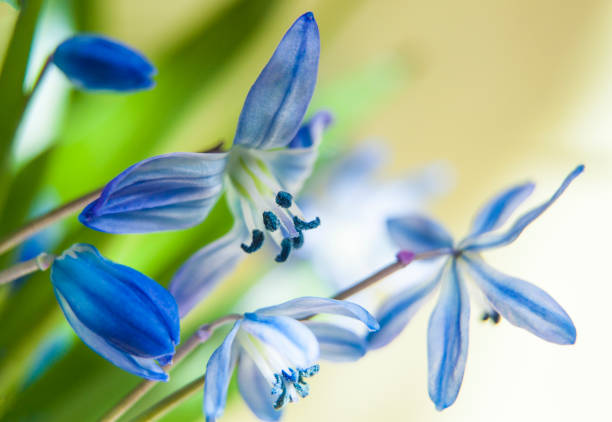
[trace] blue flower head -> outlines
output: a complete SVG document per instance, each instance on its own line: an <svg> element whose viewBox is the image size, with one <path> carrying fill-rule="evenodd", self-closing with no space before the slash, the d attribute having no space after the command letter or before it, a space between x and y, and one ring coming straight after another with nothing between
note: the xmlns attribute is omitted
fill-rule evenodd
<svg viewBox="0 0 612 422"><path fill-rule="evenodd" d="M85 244L75 244L55 260L51 268L51 279L57 299L66 318L78 336L94 351L117 366L129 372L147 379L167 381L168 377L161 367L171 362L179 336L179 321L177 304L171 294L155 281L133 269L110 261L101 256L93 246Z"/></svg>
<svg viewBox="0 0 612 422"><path fill-rule="evenodd" d="M439 286L440 290L437 303L430 318L428 330L429 394L437 409L441 410L453 404L456 399L462 382L467 356L470 307L467 287L463 277L464 272L469 274L483 294L487 308L483 319L490 319L497 323L502 316L514 325L525 329L545 340L559 344L573 344L576 339L576 330L569 316L547 293L532 284L501 273L484 262L480 255L483 250L506 245L514 241L526 227L549 207L585 168L581 165L571 172L550 199L522 215L505 231L498 230L510 217L513 212L533 191L534 186L531 182L516 186L499 193L477 213L468 236L456 244L443 226L426 217L414 215L388 220L388 231L398 247L418 254L433 252L433 256L444 257L441 269L435 278L424 283L413 285L391 298L379 309L378 316L382 329L368 338L371 349L385 346L400 333L427 297Z"/></svg>
<svg viewBox="0 0 612 422"><path fill-rule="evenodd" d="M302 247L306 231L319 227L320 219L306 219L295 200L295 195L311 172L323 131L332 121L328 112L319 112L300 128L315 87L320 49L318 27L311 12L299 17L287 32L250 90L240 115L232 148L228 153L173 153L150 158L128 168L109 183L99 197L84 209L79 218L82 223L93 229L114 233L138 233L181 229L194 226L204 220L222 192L226 192L236 222L230 233L202 249L186 262L174 278L171 287L183 315L196 304L244 253L252 253L260 249L266 239L270 239L279 250L275 260L281 263L288 258L292 249Z"/></svg>
<svg viewBox="0 0 612 422"><path fill-rule="evenodd" d="M204 391L204 413L208 422L214 421L222 415L225 407L228 387L233 371L237 367L239 391L253 413L260 419L266 421L278 421L282 415L282 409L286 404L307 396L310 391L306 380L319 371L318 361L332 348L330 344L340 345L329 355L333 358L339 358L338 350L344 349L349 360L354 353L341 328L336 332L331 324L326 324L326 329L317 328L319 323L298 320L320 313L343 315L362 322L371 330L378 330L378 323L365 309L353 303L313 297L303 297L247 314L237 321L221 345L215 350L207 364ZM320 340L327 346L320 347Z"/></svg>
<svg viewBox="0 0 612 422"><path fill-rule="evenodd" d="M153 66L143 55L129 47L111 39L95 35L77 35L61 43L52 55L51 60L67 77L74 85L83 90L96 91L100 90L126 92L143 90L152 88L155 84L151 77L155 75L156 70Z"/></svg>

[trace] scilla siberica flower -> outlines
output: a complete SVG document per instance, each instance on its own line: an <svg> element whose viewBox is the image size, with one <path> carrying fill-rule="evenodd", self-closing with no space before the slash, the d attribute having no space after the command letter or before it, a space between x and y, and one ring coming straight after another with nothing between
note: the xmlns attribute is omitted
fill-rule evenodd
<svg viewBox="0 0 612 422"><path fill-rule="evenodd" d="M51 279L57 299L66 318L78 336L95 352L117 366L133 374L152 380L168 381L168 377L161 367L171 362L179 339L179 320L177 304L171 294L163 287L145 275L131 268L106 260L93 246L86 244L75 244L55 260L51 268Z"/></svg>
<svg viewBox="0 0 612 422"><path fill-rule="evenodd" d="M66 40L60 44L50 58L51 62L57 66L75 86L83 90L101 90L125 92L149 89L155 85L151 77L155 75L156 70L153 66L143 55L129 47L118 42L101 36L84 34L75 36Z"/></svg>
<svg viewBox="0 0 612 422"><path fill-rule="evenodd" d="M329 344L329 338L336 335L332 325L325 323L326 329L315 328L319 323L312 321L297 321L319 313L337 314L359 320L371 330L379 329L378 323L364 308L349 302L313 297L303 297L274 306L260 309L252 313L245 313L242 319L237 321L221 345L215 350L207 364L204 391L204 413L208 422L214 421L221 416L225 407L228 387L234 369L237 365L238 384L241 395L249 407L258 418L265 421L278 421L282 415L281 409L288 403L307 396L310 392L306 380L319 371L318 361L328 352L337 360L338 350L320 349L319 339ZM345 351L351 356L350 346ZM338 331L342 337L344 331Z"/></svg>
<svg viewBox="0 0 612 422"><path fill-rule="evenodd" d="M533 192L534 184L528 183L516 186L501 192L490 201L477 213L468 236L456 244L442 226L424 216L412 215L387 221L389 233L400 248L419 253L433 251L447 257L440 272L433 280L411 286L387 301L379 310L377 315L381 325L381 330L369 336L370 348L378 348L387 344L400 333L427 297L431 295L436 287L440 286L438 301L429 320L428 335L428 384L429 394L437 409L442 410L454 403L461 385L467 357L470 307L467 287L462 274L467 271L483 295L488 309L483 319L491 318L495 323L502 316L511 323L527 330L545 340L559 344L574 344L576 337L576 330L569 316L547 293L532 284L504 274L487 265L480 256L480 251L506 245L514 241L527 226L547 209L565 190L575 177L583 171L584 166L578 166L565 180L549 200L520 216L507 231L495 231L504 224L514 211Z"/></svg>
<svg viewBox="0 0 612 422"><path fill-rule="evenodd" d="M183 315L228 271L244 252L251 253L260 249L267 235L278 247L277 263L286 261L292 248L299 248L304 240L303 232L317 227L321 221L306 219L292 197L312 170L318 142L324 129L331 121L330 114L323 112L317 113L300 129L301 124L313 93L317 75L320 46L318 28L311 12L299 17L285 35L271 58L249 91L240 116L232 148L228 153L171 153L147 159L130 167L110 182L99 197L85 208L78 219L92 229L114 233L139 233L181 229L191 227L202 222L225 189L236 223L230 233L196 253L177 273L171 287Z"/></svg>

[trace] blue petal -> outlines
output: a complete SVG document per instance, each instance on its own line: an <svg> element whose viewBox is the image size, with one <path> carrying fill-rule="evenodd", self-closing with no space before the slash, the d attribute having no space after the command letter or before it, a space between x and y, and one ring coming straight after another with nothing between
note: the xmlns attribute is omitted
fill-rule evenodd
<svg viewBox="0 0 612 422"><path fill-rule="evenodd" d="M304 368L308 368L316 363L319 358L319 346L315 336L304 324L286 316L272 316L262 315L258 313L247 313L244 317L242 328L266 344L274 348L291 363L293 367Z"/></svg>
<svg viewBox="0 0 612 422"><path fill-rule="evenodd" d="M375 318L365 309L359 305L347 301L316 297L301 297L273 306L260 309L255 312L260 315L282 315L297 319L305 318L317 314L332 314L341 315L359 320L367 326L372 331L381 328Z"/></svg>
<svg viewBox="0 0 612 422"><path fill-rule="evenodd" d="M288 148L265 151L258 152L257 156L263 160L280 184L282 188L289 192L296 193L300 190L304 182L311 174L318 155L318 146L323 135L324 130L331 121L331 115L326 112L319 112L305 125L302 128L292 143Z"/></svg>
<svg viewBox="0 0 612 422"><path fill-rule="evenodd" d="M152 77L156 72L155 68L143 55L127 46L113 40L99 36L91 35L77 35L65 41L58 46L52 57L53 62L78 88L86 90L106 90L126 92L153 88L154 84Z"/></svg>
<svg viewBox="0 0 612 422"><path fill-rule="evenodd" d="M430 318L428 330L428 373L429 395L438 410L443 410L454 403L458 394L462 381L466 363L468 347L468 336L470 308L468 295L465 285L459 277L456 261L454 260L447 267L442 278L442 286L438 302Z"/></svg>
<svg viewBox="0 0 612 422"><path fill-rule="evenodd" d="M79 216L81 223L95 230L112 233L144 233L188 228L196 225L204 220L222 192L224 171L227 158L227 153L172 153L158 156L144 160L128 168L107 184L100 197L88 205Z"/></svg>
<svg viewBox="0 0 612 422"><path fill-rule="evenodd" d="M356 361L365 355L367 350L365 338L359 335L352 330L330 323L315 321L305 321L304 324L313 332L319 343L321 359L336 362L345 362Z"/></svg>
<svg viewBox="0 0 612 422"><path fill-rule="evenodd" d="M420 253L433 250L444 249L452 249L453 243L452 237L448 233L440 224L424 216L416 215L409 215L404 217L394 218L387 220L387 229L392 239L399 248L416 253Z"/></svg>
<svg viewBox="0 0 612 422"><path fill-rule="evenodd" d="M480 209L473 221L469 236L476 236L499 228L511 215L520 204L532 193L535 186L533 183L528 183L516 186L506 190L497 195Z"/></svg>
<svg viewBox="0 0 612 422"><path fill-rule="evenodd" d="M526 329L542 339L559 344L573 344L576 339L576 329L570 318L558 303L544 291L528 282L505 275L490 267L480 258L474 254L464 254L464 258L467 263L466 267L495 310L511 323L519 327Z"/></svg>
<svg viewBox="0 0 612 422"><path fill-rule="evenodd" d="M203 410L207 421L214 421L222 415L226 404L227 392L233 369L235 365L237 356L235 348L233 346L236 335L241 326L242 321L238 320L235 324L222 343L212 354L207 364L205 378L203 406Z"/></svg>
<svg viewBox="0 0 612 422"><path fill-rule="evenodd" d="M464 249L477 251L487 248L502 246L513 242L530 223L538 217L556 201L575 178L584 171L584 166L580 165L573 170L566 178L561 185L549 200L519 217L509 230L501 234L487 233L465 243Z"/></svg>
<svg viewBox="0 0 612 422"><path fill-rule="evenodd" d="M168 381L168 376L158 364L152 358L142 358L131 355L111 344L103 338L95 333L84 325L75 314L70 305L65 299L59 291L55 288L55 293L63 313L77 335L94 351L101 356L120 368L135 375L148 379L156 381Z"/></svg>
<svg viewBox="0 0 612 422"><path fill-rule="evenodd" d="M420 308L433 290L437 286L444 271L444 268L433 279L426 282L413 285L393 296L383 303L377 312L377 318L381 326L380 330L369 334L368 339L368 348L375 349L385 346L397 337Z"/></svg>
<svg viewBox="0 0 612 422"><path fill-rule="evenodd" d="M54 261L51 270L51 280L54 287L68 305L80 323L112 345L125 353L146 358L156 358L173 354L175 345L179 340L179 325L178 308L171 294L155 281L133 269L107 260L91 245L76 244Z"/></svg>
<svg viewBox="0 0 612 422"><path fill-rule="evenodd" d="M247 353L241 353L238 364L237 372L238 384L241 395L251 410L260 420L273 422L279 420L284 412L274 409L271 392L273 387L267 381L261 373L254 362Z"/></svg>
<svg viewBox="0 0 612 422"><path fill-rule="evenodd" d="M241 258L245 256L239 246L243 239L243 231L240 225L224 236L205 246L189 258L179 269L172 278L169 288L179 307L179 313L182 318L207 296L218 283L233 270Z"/></svg>
<svg viewBox="0 0 612 422"><path fill-rule="evenodd" d="M249 92L240 115L235 137L234 144L257 149L267 149L286 146L296 135L314 91L317 75L320 45L318 28L312 13L308 12L297 19L284 36L270 60L264 68Z"/></svg>
<svg viewBox="0 0 612 422"><path fill-rule="evenodd" d="M290 149L294 149L311 148L320 144L324 130L333 123L333 115L327 111L318 111L307 123L303 124L295 136L287 146Z"/></svg>

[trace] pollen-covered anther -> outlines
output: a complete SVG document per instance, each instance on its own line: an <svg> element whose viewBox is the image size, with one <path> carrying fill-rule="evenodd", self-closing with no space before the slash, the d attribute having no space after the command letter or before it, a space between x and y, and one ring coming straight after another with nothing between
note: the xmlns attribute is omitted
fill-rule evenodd
<svg viewBox="0 0 612 422"><path fill-rule="evenodd" d="M490 319L494 324L498 324L500 322L501 318L500 314L496 311L493 311L489 312L485 312L481 317L481 321L486 321Z"/></svg>
<svg viewBox="0 0 612 422"><path fill-rule="evenodd" d="M292 205L293 196L289 193L284 191L279 191L276 196L276 204L283 208L290 208Z"/></svg>
<svg viewBox="0 0 612 422"><path fill-rule="evenodd" d="M285 262L287 259L290 253L292 245L292 239L288 238L284 238L281 242L281 252L275 257L275 261L279 263Z"/></svg>
<svg viewBox="0 0 612 422"><path fill-rule="evenodd" d="M277 230L280 224L280 222L278 218L273 212L269 211L265 211L264 213L263 211L263 222L266 229L267 230L273 232Z"/></svg>
<svg viewBox="0 0 612 422"><path fill-rule="evenodd" d="M297 401L299 397L304 398L308 396L309 392L309 387L305 380L305 379L313 376L319 372L319 365L317 364L305 369L294 369L290 367L288 371L283 370L280 374L275 374L275 380L271 392L272 395L278 395L273 407L278 410L285 406L288 403Z"/></svg>
<svg viewBox="0 0 612 422"><path fill-rule="evenodd" d="M292 238L292 244L294 249L298 249L302 247L304 243L304 236L302 232L300 230L298 233L298 236Z"/></svg>
<svg viewBox="0 0 612 422"><path fill-rule="evenodd" d="M320 218L318 217L311 221L304 221L299 218L300 217L294 216L293 218L293 222L296 230L301 231L314 229L320 226Z"/></svg>
<svg viewBox="0 0 612 422"><path fill-rule="evenodd" d="M250 246L243 243L239 246L247 253L252 253L260 249L263 244L264 240L264 234L261 230L255 229L252 232L252 240Z"/></svg>

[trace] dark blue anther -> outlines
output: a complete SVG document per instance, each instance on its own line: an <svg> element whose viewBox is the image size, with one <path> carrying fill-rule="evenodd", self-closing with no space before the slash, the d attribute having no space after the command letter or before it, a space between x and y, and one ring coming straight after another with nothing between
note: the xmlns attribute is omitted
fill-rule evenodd
<svg viewBox="0 0 612 422"><path fill-rule="evenodd" d="M263 212L263 220L266 230L273 232L278 229L280 223L278 218L275 214L270 211L267 211Z"/></svg>
<svg viewBox="0 0 612 422"><path fill-rule="evenodd" d="M492 310L494 311L489 312L485 312L481 317L482 321L486 321L490 319L494 324L498 324L500 322L501 318L500 314L496 311Z"/></svg>
<svg viewBox="0 0 612 422"><path fill-rule="evenodd" d="M293 218L293 222L296 230L299 231L308 230L316 228L320 225L320 221L319 217L317 217L313 220L309 222L302 221L299 217L295 216Z"/></svg>
<svg viewBox="0 0 612 422"><path fill-rule="evenodd" d="M289 238L284 238L281 242L281 252L275 257L275 261L281 263L286 261L290 253L292 244L292 240Z"/></svg>
<svg viewBox="0 0 612 422"><path fill-rule="evenodd" d="M276 202L280 207L287 208L291 207L293 198L291 194L287 192L283 191L279 191L276 196Z"/></svg>
<svg viewBox="0 0 612 422"><path fill-rule="evenodd" d="M241 247L246 253L252 253L260 249L263 244L264 240L264 233L257 229L252 230L252 240L251 245L247 245L242 242Z"/></svg>
<svg viewBox="0 0 612 422"><path fill-rule="evenodd" d="M304 236L302 232L300 230L297 237L293 237L292 240L292 245L294 249L298 249L302 247L304 243Z"/></svg>

